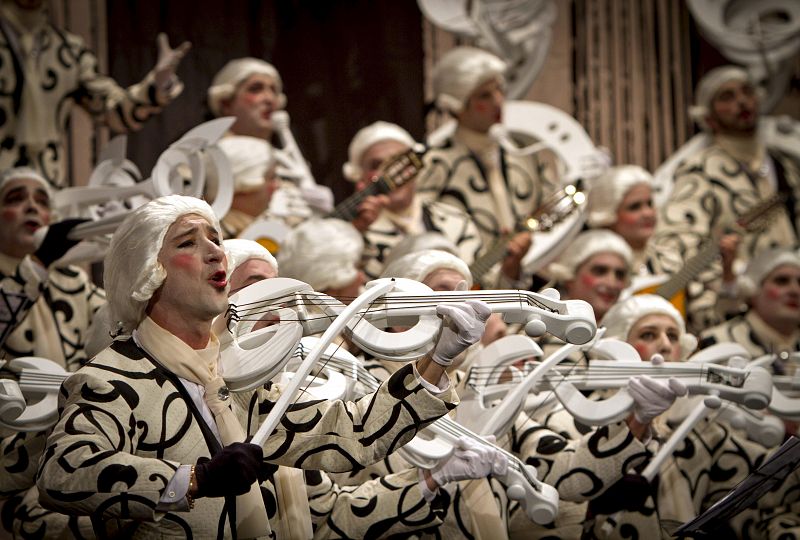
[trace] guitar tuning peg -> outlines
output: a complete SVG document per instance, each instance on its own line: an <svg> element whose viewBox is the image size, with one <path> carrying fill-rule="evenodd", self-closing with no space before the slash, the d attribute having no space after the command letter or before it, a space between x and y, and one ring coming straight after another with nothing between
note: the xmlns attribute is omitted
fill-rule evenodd
<svg viewBox="0 0 800 540"><path fill-rule="evenodd" d="M525 331L528 336L533 337L539 337L545 334L546 330L547 330L546 325L538 316L535 315L529 318L525 326Z"/></svg>

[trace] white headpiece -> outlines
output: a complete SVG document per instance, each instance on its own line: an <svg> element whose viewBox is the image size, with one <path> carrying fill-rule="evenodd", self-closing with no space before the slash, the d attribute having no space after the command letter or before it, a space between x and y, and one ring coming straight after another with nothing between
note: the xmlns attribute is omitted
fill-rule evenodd
<svg viewBox="0 0 800 540"><path fill-rule="evenodd" d="M593 182L588 201L588 211L587 222L589 226L594 228L608 226L616 222L618 209L626 194L635 186L639 184L652 185L654 181L652 175L644 169L635 165L624 165L611 168Z"/></svg>
<svg viewBox="0 0 800 540"><path fill-rule="evenodd" d="M800 255L794 250L787 248L774 248L761 251L762 252L756 254L750 261L743 275L738 278L737 284L741 293L747 298L755 296L765 278L774 270L780 266L789 265L800 267Z"/></svg>
<svg viewBox="0 0 800 540"><path fill-rule="evenodd" d="M52 188L45 178L37 171L29 167L15 167L3 171L0 175L0 192L2 192L6 184L12 180L29 179L36 181L42 185L51 200L53 196Z"/></svg>
<svg viewBox="0 0 800 540"><path fill-rule="evenodd" d="M686 332L685 323L679 311L667 300L657 295L644 294L632 296L613 305L599 323L607 329L604 337L611 337L627 341L631 328L645 316L655 314L667 315L675 321L679 330L679 342L681 349L681 358L684 359L696 349L698 343L695 336Z"/></svg>
<svg viewBox="0 0 800 540"><path fill-rule="evenodd" d="M573 279L578 268L591 257L599 253L610 252L621 256L628 267L632 265L632 250L624 239L612 231L605 229L595 229L580 233L559 258L548 266L548 273L550 277L560 283Z"/></svg>
<svg viewBox="0 0 800 540"><path fill-rule="evenodd" d="M360 164L361 159L364 153L374 144L387 140L396 141L410 147L414 146L415 142L412 136L403 128L395 124L382 121L377 121L359 130L353 138L348 149L348 157L349 161L343 165L343 173L346 179L354 182L358 181L363 173Z"/></svg>
<svg viewBox="0 0 800 540"><path fill-rule="evenodd" d="M363 240L360 233L349 223L338 219L313 219L304 222L292 230L287 237L279 253L279 259L282 276L297 279L307 283L317 291L342 287L350 283L356 278L358 271L356 266L360 261L363 249Z"/></svg>
<svg viewBox="0 0 800 540"><path fill-rule="evenodd" d="M410 279L421 282L434 271L441 269L451 269L461 274L467 283L467 288L472 287L472 275L466 263L456 256L450 253L436 249L427 249L410 253L395 260L385 268L381 277L394 277Z"/></svg>
<svg viewBox="0 0 800 540"><path fill-rule="evenodd" d="M282 80L276 68L271 64L256 58L246 57L229 61L214 77L207 93L207 101L210 109L216 117L221 116L221 102L234 96L238 85L254 74L261 74L273 78L276 83L279 95L278 100L278 109L285 108L286 98L282 91Z"/></svg>
<svg viewBox="0 0 800 540"><path fill-rule="evenodd" d="M228 159L232 170L234 186L234 193L240 193L254 191L265 185L265 173L276 163L277 151L265 140L260 138L245 136L225 136L217 144L218 148L223 152ZM207 177L207 194L212 195L216 192L218 181L214 168L210 168Z"/></svg>
<svg viewBox="0 0 800 540"><path fill-rule="evenodd" d="M458 114L471 94L478 86L495 77L503 78L507 67L506 63L495 55L480 49L471 47L457 47L445 53L434 68L433 79L433 88L437 106L454 114Z"/></svg>
<svg viewBox="0 0 800 540"><path fill-rule="evenodd" d="M711 128L707 124L707 118L711 112L711 103L721 85L729 81L752 81L746 70L737 66L727 65L714 68L703 76L697 86L695 98L695 104L689 108L689 117L702 128L707 131Z"/></svg>
<svg viewBox="0 0 800 540"><path fill-rule="evenodd" d="M211 208L204 200L178 195L170 195L155 199L137 208L123 221L113 236L105 259L104 283L114 332L130 333L136 328L144 317L144 311L150 299L166 278L166 270L157 260L168 228L181 217L188 214L198 214L204 218L221 234L219 222Z"/></svg>
<svg viewBox="0 0 800 540"><path fill-rule="evenodd" d="M228 275L232 274L240 265L251 259L258 259L263 260L270 264L275 271L278 272L278 263L274 256L263 246L254 240L238 239L228 239L223 241L223 246L226 252L228 264Z"/></svg>

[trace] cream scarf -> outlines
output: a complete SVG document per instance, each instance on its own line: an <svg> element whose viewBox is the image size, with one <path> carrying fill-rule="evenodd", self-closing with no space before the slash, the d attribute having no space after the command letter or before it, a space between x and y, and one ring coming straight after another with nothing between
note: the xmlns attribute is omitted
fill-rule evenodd
<svg viewBox="0 0 800 540"><path fill-rule="evenodd" d="M208 347L198 350L193 349L174 335L161 327L147 316L140 324L136 331L137 342L165 367L177 376L205 387L205 400L214 417L223 445L245 441L246 436L245 432L228 403L228 396L219 391L226 386L218 371L219 341L212 332ZM249 492L236 498L237 533L239 538L260 538L269 536L271 530L258 483L255 482Z"/></svg>
<svg viewBox="0 0 800 540"><path fill-rule="evenodd" d="M58 128L56 119L47 117L53 112L41 105L50 99L42 89L42 82L39 72L39 50L44 39L41 35L47 24L47 15L44 8L31 13L16 7L10 2L4 2L0 8L2 15L11 25L16 32L16 36L22 58L19 59L25 78L22 91L19 114L16 124L16 138L18 143L35 147L44 147L47 143L59 139Z"/></svg>
<svg viewBox="0 0 800 540"><path fill-rule="evenodd" d="M757 136L749 137L735 137L723 135L715 135L715 143L724 151L746 168L751 175L755 176L757 180L762 182L768 180L769 174L766 146Z"/></svg>
<svg viewBox="0 0 800 540"><path fill-rule="evenodd" d="M454 135L455 140L465 145L478 156L488 175L489 188L493 199L495 215L501 228L507 231L514 231L513 213L499 163L499 145L487 135L459 126Z"/></svg>
<svg viewBox="0 0 800 540"><path fill-rule="evenodd" d="M66 368L66 360L62 346L61 339L54 316L43 295L40 295L28 312L25 319L33 331L33 356L43 357L53 361ZM0 252L0 272L7 276L14 276L18 266L24 263L24 259L16 259ZM26 292L30 297L30 292Z"/></svg>

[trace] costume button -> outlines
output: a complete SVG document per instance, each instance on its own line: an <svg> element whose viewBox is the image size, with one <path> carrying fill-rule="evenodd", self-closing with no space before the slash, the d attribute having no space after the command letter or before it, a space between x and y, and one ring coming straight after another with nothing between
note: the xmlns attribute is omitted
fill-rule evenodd
<svg viewBox="0 0 800 540"><path fill-rule="evenodd" d="M170 491L168 494L168 495L170 498L174 498L176 494L174 491Z"/></svg>
<svg viewBox="0 0 800 540"><path fill-rule="evenodd" d="M227 400L230 396L230 392L228 388L224 386L218 390L218 395L219 399L223 401Z"/></svg>

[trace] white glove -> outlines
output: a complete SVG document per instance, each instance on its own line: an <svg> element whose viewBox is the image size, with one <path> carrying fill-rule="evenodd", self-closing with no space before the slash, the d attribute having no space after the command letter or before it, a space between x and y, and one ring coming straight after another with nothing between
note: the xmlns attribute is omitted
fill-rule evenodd
<svg viewBox="0 0 800 540"><path fill-rule="evenodd" d="M675 378L670 378L666 384L645 375L632 377L628 382L627 391L634 400L634 416L641 424L647 424L668 409L674 402L677 396L684 396L687 392L685 385Z"/></svg>
<svg viewBox="0 0 800 540"><path fill-rule="evenodd" d="M469 437L461 436L456 443L454 452L431 473L431 478L441 487L448 483L462 480L483 478L491 474L503 476L507 473L509 464L507 459L498 448L484 444Z"/></svg>
<svg viewBox="0 0 800 540"><path fill-rule="evenodd" d="M313 185L315 186L301 187L302 196L308 205L310 207L324 214L330 213L333 209L334 196L330 188L322 185Z"/></svg>
<svg viewBox="0 0 800 540"><path fill-rule="evenodd" d="M458 355L472 345L478 342L484 333L486 322L491 314L491 310L487 304L478 300L468 300L463 303L437 305L436 313L444 318L442 330L432 355L433 361L442 366L449 366Z"/></svg>
<svg viewBox="0 0 800 540"><path fill-rule="evenodd" d="M155 81L158 88L168 93L175 81L175 71L183 58L191 47L191 42L185 41L173 50L170 46L167 35L163 33L159 33L157 37L158 59L154 71Z"/></svg>

